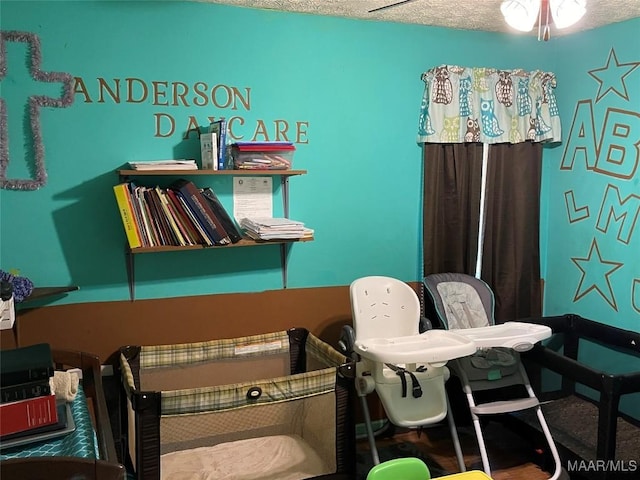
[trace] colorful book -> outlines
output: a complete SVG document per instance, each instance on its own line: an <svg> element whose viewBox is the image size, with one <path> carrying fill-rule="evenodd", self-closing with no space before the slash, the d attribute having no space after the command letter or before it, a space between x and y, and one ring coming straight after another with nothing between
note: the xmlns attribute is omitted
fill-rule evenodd
<svg viewBox="0 0 640 480"><path fill-rule="evenodd" d="M0 388L0 403L6 403L18 401L37 397L51 394L51 390L49 378L45 379L11 385L2 385Z"/></svg>
<svg viewBox="0 0 640 480"><path fill-rule="evenodd" d="M147 227L142 214L143 213L137 198L136 195L137 185L132 182L128 182L128 196L134 216L140 237L140 241L142 246L147 247L151 246L149 239L149 235L147 231Z"/></svg>
<svg viewBox="0 0 640 480"><path fill-rule="evenodd" d="M216 245L229 245L231 241L227 233L211 208L208 202L193 182L183 179L179 179L172 184L171 188L184 199L186 203L214 243Z"/></svg>
<svg viewBox="0 0 640 480"><path fill-rule="evenodd" d="M179 231L186 245L195 245L201 243L198 235L193 235L192 225L188 218L184 216L175 204L173 199L169 193L176 194L168 189L166 190L161 190L161 195L165 204L166 209L171 217L175 226Z"/></svg>
<svg viewBox="0 0 640 480"><path fill-rule="evenodd" d="M148 188L148 195L146 196L151 208L152 214L161 233L161 237L163 238L163 245L172 246L176 246L181 245L175 235L163 210L159 196L155 188Z"/></svg>
<svg viewBox="0 0 640 480"><path fill-rule="evenodd" d="M57 423L58 419L57 415L56 398L53 394L47 395L19 401L0 404L0 436L13 434Z"/></svg>
<svg viewBox="0 0 640 480"><path fill-rule="evenodd" d="M172 190L170 190L175 196L179 204L180 204L185 215L190 219L191 223L200 235L202 239L202 244L208 246L214 246L215 244L214 240L208 234L204 227L195 215L191 208L187 203L184 197L177 192Z"/></svg>
<svg viewBox="0 0 640 480"><path fill-rule="evenodd" d="M122 183L113 187L118 207L130 248L137 248L143 245L142 244L139 230L133 210L129 192L129 187L127 183Z"/></svg>
<svg viewBox="0 0 640 480"><path fill-rule="evenodd" d="M4 387L33 381L48 380L54 373L54 365L50 345L46 343L41 343L28 346L11 349L4 349L0 350L0 384Z"/></svg>
<svg viewBox="0 0 640 480"><path fill-rule="evenodd" d="M296 151L295 145L291 142L236 142L231 145L241 151L261 152L284 151Z"/></svg>
<svg viewBox="0 0 640 480"><path fill-rule="evenodd" d="M155 235L155 246L162 246L169 245L161 224L159 217L152 199L152 189L144 186L141 192L143 204L154 233Z"/></svg>
<svg viewBox="0 0 640 480"><path fill-rule="evenodd" d="M227 151L226 153L227 145L227 122L224 116L219 119L211 123L210 126L209 131L216 134L218 150L218 170L224 170L228 168L227 161Z"/></svg>
<svg viewBox="0 0 640 480"><path fill-rule="evenodd" d="M145 239L142 243L146 246L156 246L158 243L152 222L149 217L148 209L144 200L143 192L145 187L138 186L136 185L132 192L132 200L137 206L136 210L140 212L140 218L144 227L140 230L145 234Z"/></svg>
<svg viewBox="0 0 640 480"><path fill-rule="evenodd" d="M236 243L242 239L242 236L234 221L228 213L214 192L209 186L201 190L201 191L206 200L208 201L210 206L215 214L220 220L232 243Z"/></svg>
<svg viewBox="0 0 640 480"><path fill-rule="evenodd" d="M178 196L176 192L171 189L167 189L166 192L175 210L182 221L184 226L189 232L189 237L193 239L195 244L201 244L211 246L213 243L199 225L197 221L189 209Z"/></svg>
<svg viewBox="0 0 640 480"><path fill-rule="evenodd" d="M155 191L163 214L167 221L168 226L172 233L173 238L177 241L176 245L181 246L185 246L189 244L183 235L181 230L176 221L168 205L168 201L163 190L156 186Z"/></svg>

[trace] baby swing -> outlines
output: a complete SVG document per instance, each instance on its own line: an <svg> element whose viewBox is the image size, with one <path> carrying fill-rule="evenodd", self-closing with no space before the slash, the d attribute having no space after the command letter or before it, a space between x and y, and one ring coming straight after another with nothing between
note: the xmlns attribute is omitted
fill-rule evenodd
<svg viewBox="0 0 640 480"><path fill-rule="evenodd" d="M350 286L350 295L354 326L344 326L342 342L345 350L350 351L356 362L356 390L362 402L365 423L374 465L380 464L365 395L376 391L391 423L396 426L415 428L439 422L447 417L460 470L465 468L455 425L449 410L444 383L449 377L449 370L444 366L449 360L474 353L476 349L474 342L466 337L443 330L430 330L419 334L420 304L416 293L409 285L397 279L380 276L370 276L355 280Z"/></svg>
<svg viewBox="0 0 640 480"><path fill-rule="evenodd" d="M555 462L555 470L551 480L557 480L562 472L559 455L538 402L518 353L529 350L536 343L551 336L551 329L547 326L513 321L496 325L494 319L494 297L491 288L483 281L472 276L458 273L441 273L425 276L424 283L426 291L433 302L438 319L447 331L454 331L474 341L479 350L472 355L452 361L451 368L460 380L468 403L480 451L484 471L490 476L490 467L479 417L483 415L500 414L534 408ZM521 384L528 394L521 398L476 404L474 392L506 387Z"/></svg>

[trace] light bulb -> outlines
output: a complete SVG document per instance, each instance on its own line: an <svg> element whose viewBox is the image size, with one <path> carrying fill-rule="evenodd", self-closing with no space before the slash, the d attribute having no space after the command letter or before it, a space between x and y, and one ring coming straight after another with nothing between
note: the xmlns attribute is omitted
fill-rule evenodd
<svg viewBox="0 0 640 480"><path fill-rule="evenodd" d="M586 12L586 0L549 0L549 4L555 27L559 29L565 28L576 23Z"/></svg>
<svg viewBox="0 0 640 480"><path fill-rule="evenodd" d="M540 0L507 0L502 2L500 9L508 25L518 30L526 32L531 31L536 21L540 7Z"/></svg>

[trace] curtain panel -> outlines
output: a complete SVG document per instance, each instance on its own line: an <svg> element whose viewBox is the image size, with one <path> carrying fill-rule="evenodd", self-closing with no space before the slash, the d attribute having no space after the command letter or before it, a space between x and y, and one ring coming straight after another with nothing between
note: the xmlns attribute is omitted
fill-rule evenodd
<svg viewBox="0 0 640 480"><path fill-rule="evenodd" d="M561 142L561 127L554 89L556 85L555 75L549 72L516 70L502 70L487 68L473 68L445 65L441 65L421 74L425 85L420 112L418 143L458 143L477 142L490 144L501 143L520 143L528 140L536 142Z"/></svg>

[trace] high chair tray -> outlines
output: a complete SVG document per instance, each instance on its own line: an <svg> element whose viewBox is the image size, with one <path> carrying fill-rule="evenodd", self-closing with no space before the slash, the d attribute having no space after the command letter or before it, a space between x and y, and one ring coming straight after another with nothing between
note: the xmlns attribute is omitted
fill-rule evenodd
<svg viewBox="0 0 640 480"><path fill-rule="evenodd" d="M476 345L471 339L453 332L444 330L429 330L424 333L410 336L383 338L372 338L364 340L356 340L354 347L357 353L370 360L383 363L425 363L434 364L473 354L476 350Z"/></svg>
<svg viewBox="0 0 640 480"><path fill-rule="evenodd" d="M551 336L552 332L551 328L545 325L541 325L514 321L510 321L503 324L481 327L454 330L458 333L472 340L478 348L503 347L512 348L518 351L526 351L532 348L534 344Z"/></svg>

